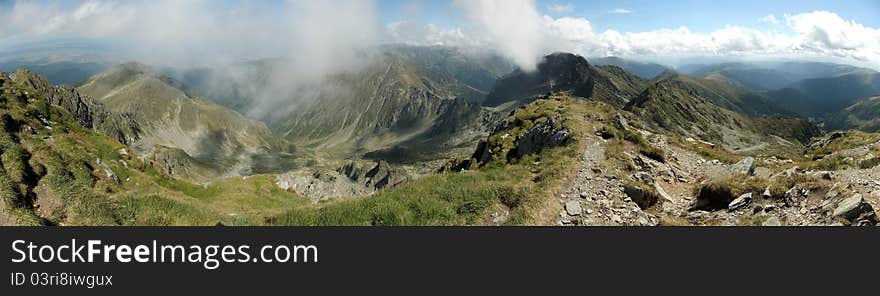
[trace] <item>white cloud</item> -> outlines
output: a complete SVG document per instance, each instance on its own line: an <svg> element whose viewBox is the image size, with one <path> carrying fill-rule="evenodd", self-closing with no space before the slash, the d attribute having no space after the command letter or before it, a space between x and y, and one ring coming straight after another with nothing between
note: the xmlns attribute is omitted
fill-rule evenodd
<svg viewBox="0 0 880 296"><path fill-rule="evenodd" d="M543 19L537 11L534 1L528 0L455 0L454 5L461 10L466 18L477 34L485 35L478 38L485 38L492 47L507 57L524 70L530 71L535 69L539 58L543 53L544 44Z"/></svg>
<svg viewBox="0 0 880 296"><path fill-rule="evenodd" d="M633 11L628 9L621 8L617 8L612 10L611 9L610 13L615 14L628 14L633 13Z"/></svg>
<svg viewBox="0 0 880 296"><path fill-rule="evenodd" d="M871 61L876 63L880 62L880 29L868 27L851 20L847 21L834 13L826 11L814 11L814 12L791 15L785 15L786 22L797 34L797 40L793 46L796 50L806 51Z"/></svg>
<svg viewBox="0 0 880 296"><path fill-rule="evenodd" d="M552 4L547 5L547 10L548 10L553 13L560 14L567 13L573 13L575 8L574 5L570 3L563 4L555 3L554 3Z"/></svg>
<svg viewBox="0 0 880 296"><path fill-rule="evenodd" d="M399 21L386 25L386 34L389 42L396 43L403 43L411 45L426 46L445 46L469 48L484 47L488 46L485 40L475 40L473 34L467 34L462 28L445 29L432 24L426 24L410 21Z"/></svg>

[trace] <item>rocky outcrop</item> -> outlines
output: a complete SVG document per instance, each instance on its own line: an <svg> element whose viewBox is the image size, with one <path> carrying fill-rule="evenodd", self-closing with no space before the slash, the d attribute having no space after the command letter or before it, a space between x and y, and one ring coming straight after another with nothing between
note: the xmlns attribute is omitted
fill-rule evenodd
<svg viewBox="0 0 880 296"><path fill-rule="evenodd" d="M94 130L109 136L126 145L130 145L140 139L141 129L130 113L116 112L109 112L105 106L91 97L83 94L72 88L65 86L53 86L44 78L26 69L19 69L10 77L13 81L46 97L49 103L67 111L83 127Z"/></svg>
<svg viewBox="0 0 880 296"><path fill-rule="evenodd" d="M486 98L484 105L491 106L497 106L512 101L518 101L522 103L529 103L538 96L555 92L566 92L578 97L589 98L606 102L615 106L622 107L631 97L635 96L644 89L644 81L639 78L616 67L605 67L601 69L594 67L583 57L567 53L555 53L545 57L538 67L537 71L529 72L519 70L499 80L492 92Z"/></svg>
<svg viewBox="0 0 880 296"><path fill-rule="evenodd" d="M729 206L736 198L730 190L729 188L714 186L704 186L699 189L694 202L691 206L689 210L702 210L713 211L721 209L727 209Z"/></svg>
<svg viewBox="0 0 880 296"><path fill-rule="evenodd" d="M816 150L818 150L827 146L836 140L844 137L849 133L845 132L833 132L823 136L815 139L808 145L804 149L804 153L806 154Z"/></svg>
<svg viewBox="0 0 880 296"><path fill-rule="evenodd" d="M370 163L359 163L355 161L350 161L336 171L351 180L368 188L373 190L377 190L398 185L405 182L410 181L405 171L392 167L386 162L381 160Z"/></svg>
<svg viewBox="0 0 880 296"><path fill-rule="evenodd" d="M314 203L324 199L339 198L349 198L367 195L379 190L399 185L411 180L406 170L394 167L384 161L368 161L352 160L335 170L329 170L318 168L304 169L287 172L276 177L276 185L285 190L293 191L310 197Z"/></svg>
<svg viewBox="0 0 880 296"><path fill-rule="evenodd" d="M97 165L98 163L98 165L108 178L117 184L118 184L122 183L120 179L110 167L99 158L95 160Z"/></svg>
<svg viewBox="0 0 880 296"><path fill-rule="evenodd" d="M524 156L541 152L544 149L564 145L571 139L571 131L566 128L559 128L556 122L558 119L551 117L546 121L535 125L521 138L517 140L515 153L508 153L508 159L521 158Z"/></svg>
<svg viewBox="0 0 880 296"><path fill-rule="evenodd" d="M97 124L101 122L106 115L106 112L101 104L96 102L90 97L82 95L70 87L62 86L57 87L52 85L44 78L26 69L20 69L12 74L11 79L17 83L38 93L44 95L50 104L60 107L68 112L84 127L91 129Z"/></svg>
<svg viewBox="0 0 880 296"><path fill-rule="evenodd" d="M359 184L336 171L329 171L318 169L312 169L308 170L301 170L289 172L276 176L276 184L279 188L299 193L310 198L314 204L322 200L334 198L349 198L367 195L374 191Z"/></svg>
<svg viewBox="0 0 880 296"><path fill-rule="evenodd" d="M450 171L456 172L482 166L494 160L499 159L507 163L514 163L526 156L540 153L545 149L567 145L574 140L571 129L566 126L566 119L559 114L555 114L555 107L547 107L555 104L550 102L557 100L565 100L565 96L552 95L544 97L528 106L521 107L510 112L508 119L495 127L487 139L480 141L471 157L465 160L453 159L448 161L435 171L439 172ZM536 111L543 108L551 108L546 112Z"/></svg>

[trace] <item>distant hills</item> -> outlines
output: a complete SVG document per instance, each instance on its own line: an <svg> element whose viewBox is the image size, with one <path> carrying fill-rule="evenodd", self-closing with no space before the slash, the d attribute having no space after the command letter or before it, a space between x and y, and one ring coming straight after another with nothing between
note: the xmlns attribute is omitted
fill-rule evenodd
<svg viewBox="0 0 880 296"><path fill-rule="evenodd" d="M681 71L689 75L722 81L741 86L754 91L773 90L786 87L793 83L807 79L833 77L865 69L852 66L829 63L809 62L763 62L747 63L740 62L736 63L727 63L704 65L691 65L683 66Z"/></svg>

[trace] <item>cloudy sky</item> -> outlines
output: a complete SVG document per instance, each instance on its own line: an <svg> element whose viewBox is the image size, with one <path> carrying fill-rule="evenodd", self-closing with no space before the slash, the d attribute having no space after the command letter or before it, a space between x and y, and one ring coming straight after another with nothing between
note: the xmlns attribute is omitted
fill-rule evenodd
<svg viewBox="0 0 880 296"><path fill-rule="evenodd" d="M51 1L0 0L0 49L7 49L38 40L57 39L82 39L107 41L145 59L171 62L228 60L283 55L302 56L330 68L356 50L384 43L404 43L424 45L443 45L496 51L527 69L532 68L539 57L552 51L568 51L587 56L616 56L674 64L698 58L763 59L793 58L844 62L880 69L880 0L818 1L743 0L735 1L657 1L637 0L605 1L523 0L349 0L225 1L191 0L117 1L113 0Z"/></svg>

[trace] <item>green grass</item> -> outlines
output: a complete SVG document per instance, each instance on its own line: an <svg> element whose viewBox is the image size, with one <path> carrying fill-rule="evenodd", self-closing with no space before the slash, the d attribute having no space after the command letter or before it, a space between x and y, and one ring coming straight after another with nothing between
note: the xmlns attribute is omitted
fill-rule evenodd
<svg viewBox="0 0 880 296"><path fill-rule="evenodd" d="M288 225L355 225L388 226L411 225L463 225L476 223L485 209L502 200L518 206L523 204L522 197L509 196L517 190L502 184L512 176L506 171L499 169L489 169L479 172L451 173L426 177L413 183L390 189L362 199L340 202L315 208L294 209L269 222L273 224Z"/></svg>
<svg viewBox="0 0 880 296"><path fill-rule="evenodd" d="M126 194L118 198L115 203L119 206L118 214L121 224L126 225L178 226L197 225L213 225L222 221L216 214L199 207L175 201L155 195L143 196L138 196L130 194ZM225 224L235 224L226 222Z"/></svg>

